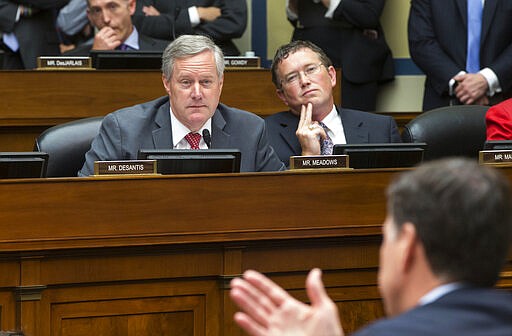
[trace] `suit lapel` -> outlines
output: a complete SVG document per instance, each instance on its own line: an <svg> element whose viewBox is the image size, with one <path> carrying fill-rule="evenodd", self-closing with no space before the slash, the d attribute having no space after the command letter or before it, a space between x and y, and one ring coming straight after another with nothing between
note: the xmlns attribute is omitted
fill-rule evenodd
<svg viewBox="0 0 512 336"><path fill-rule="evenodd" d="M483 10L482 17L482 31L481 35L480 46L482 46L494 20L492 19L494 18L497 6L498 0L486 0L485 3Z"/></svg>
<svg viewBox="0 0 512 336"><path fill-rule="evenodd" d="M225 131L226 122L218 107L212 118L212 145L211 143L212 148L231 148L231 138L230 134Z"/></svg>
<svg viewBox="0 0 512 336"><path fill-rule="evenodd" d="M155 122L156 126L152 133L155 149L162 148L173 148L172 137L172 132L170 116L170 108L169 101L159 107L155 118Z"/></svg>
<svg viewBox="0 0 512 336"><path fill-rule="evenodd" d="M457 7L459 11L459 14L462 19L462 24L463 22L464 27L467 27L467 0L456 0Z"/></svg>
<svg viewBox="0 0 512 336"><path fill-rule="evenodd" d="M341 118L345 135L346 141L348 143L368 143L369 139L368 131L363 127L364 123L361 119L355 118L356 114L354 113L348 113L337 107L339 113Z"/></svg>
<svg viewBox="0 0 512 336"><path fill-rule="evenodd" d="M298 123L286 123L285 121L281 123L282 127L280 131L280 135L288 146L291 148L293 153L299 153L299 156L302 150L296 134Z"/></svg>

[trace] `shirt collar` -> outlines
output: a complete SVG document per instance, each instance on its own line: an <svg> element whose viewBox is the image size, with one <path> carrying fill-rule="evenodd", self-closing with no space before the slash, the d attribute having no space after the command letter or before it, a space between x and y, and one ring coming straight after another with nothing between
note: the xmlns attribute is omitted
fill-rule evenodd
<svg viewBox="0 0 512 336"><path fill-rule="evenodd" d="M329 136L332 140L334 144L345 144L346 140L345 136L344 129L341 118L336 108L333 104L333 107L331 111L322 121L328 128L328 132L327 132Z"/></svg>
<svg viewBox="0 0 512 336"><path fill-rule="evenodd" d="M449 293L454 291L463 287L463 285L464 284L455 282L456 283L450 283L439 286L433 289L423 296L418 302L419 305L425 305L433 302L448 294Z"/></svg>
<svg viewBox="0 0 512 336"><path fill-rule="evenodd" d="M134 25L133 28L132 32L128 37L123 43L124 44L131 48L131 49L138 50L140 49L139 42L139 35L137 30Z"/></svg>
<svg viewBox="0 0 512 336"><path fill-rule="evenodd" d="M190 130L177 119L172 111L172 107L170 107L170 111L171 123L173 148L176 148L178 144L182 141L187 134L191 132ZM197 133L202 134L203 130L206 129L212 134L211 127L211 119L210 117ZM201 138L201 143L203 143L205 139Z"/></svg>

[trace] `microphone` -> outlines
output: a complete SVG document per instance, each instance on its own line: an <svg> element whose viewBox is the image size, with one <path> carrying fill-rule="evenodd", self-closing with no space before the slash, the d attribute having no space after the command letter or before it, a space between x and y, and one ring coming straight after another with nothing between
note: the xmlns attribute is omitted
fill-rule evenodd
<svg viewBox="0 0 512 336"><path fill-rule="evenodd" d="M211 148L211 137L210 133L208 129L203 129L202 134L204 140L208 148Z"/></svg>

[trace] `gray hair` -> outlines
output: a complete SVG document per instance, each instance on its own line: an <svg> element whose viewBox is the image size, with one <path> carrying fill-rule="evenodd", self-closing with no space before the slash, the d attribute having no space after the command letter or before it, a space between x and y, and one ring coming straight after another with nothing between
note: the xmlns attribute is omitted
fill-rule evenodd
<svg viewBox="0 0 512 336"><path fill-rule="evenodd" d="M201 35L181 35L168 45L164 51L162 57L162 72L167 80L171 78L173 73L174 65L177 59L181 59L191 57L206 51L210 51L214 54L217 72L219 77L222 77L224 70L224 56L222 50L208 37Z"/></svg>

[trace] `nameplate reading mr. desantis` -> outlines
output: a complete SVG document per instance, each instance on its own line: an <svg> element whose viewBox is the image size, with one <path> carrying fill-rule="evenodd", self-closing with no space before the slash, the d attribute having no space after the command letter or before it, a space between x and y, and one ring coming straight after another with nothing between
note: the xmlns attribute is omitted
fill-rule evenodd
<svg viewBox="0 0 512 336"><path fill-rule="evenodd" d="M157 174L156 160L124 160L120 161L94 161L94 175L136 175Z"/></svg>
<svg viewBox="0 0 512 336"><path fill-rule="evenodd" d="M485 150L479 152L479 161L481 164L500 165L512 165L512 150Z"/></svg>
<svg viewBox="0 0 512 336"><path fill-rule="evenodd" d="M348 155L320 155L318 156L294 156L290 157L290 169L309 169L342 168L349 168Z"/></svg>

